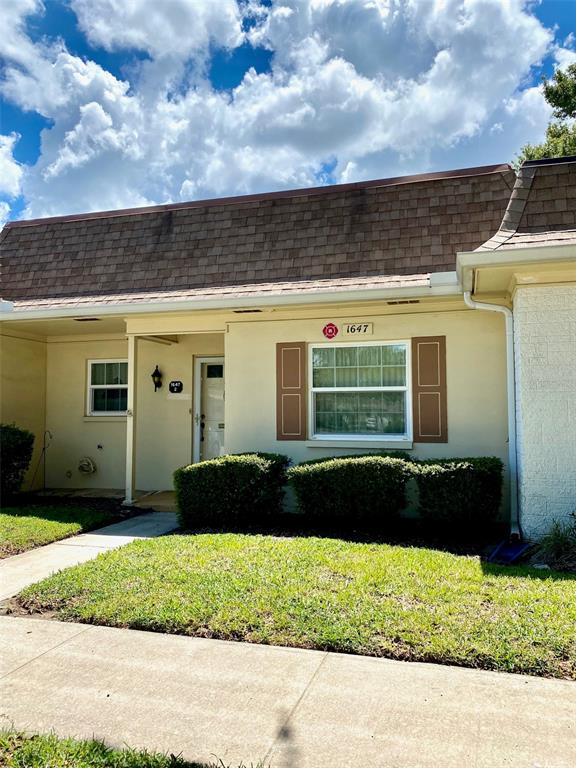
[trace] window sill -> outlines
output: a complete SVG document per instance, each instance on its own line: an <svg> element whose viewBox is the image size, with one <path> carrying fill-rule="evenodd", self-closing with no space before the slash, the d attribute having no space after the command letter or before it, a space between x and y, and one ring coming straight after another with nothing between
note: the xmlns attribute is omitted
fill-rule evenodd
<svg viewBox="0 0 576 768"><path fill-rule="evenodd" d="M112 416L101 416L97 415L91 416L87 416L85 415L82 420L86 423L121 423L126 422L126 415Z"/></svg>
<svg viewBox="0 0 576 768"><path fill-rule="evenodd" d="M381 440L368 438L363 440L333 439L316 438L316 439L306 441L305 445L309 448L350 448L373 449L400 450L413 449L413 441L409 440Z"/></svg>

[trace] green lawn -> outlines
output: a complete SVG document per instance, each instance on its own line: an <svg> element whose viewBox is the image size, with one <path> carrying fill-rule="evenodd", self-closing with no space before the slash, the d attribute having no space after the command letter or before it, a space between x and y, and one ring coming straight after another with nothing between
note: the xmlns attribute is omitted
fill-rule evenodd
<svg viewBox="0 0 576 768"><path fill-rule="evenodd" d="M478 559L425 549L317 538L282 538L233 534L173 535L134 543L57 574L23 591L17 601L30 611L54 611L57 618L108 625L260 643L329 650L576 679L576 575L488 565Z"/></svg>
<svg viewBox="0 0 576 768"><path fill-rule="evenodd" d="M109 748L98 740L80 741L69 739L58 739L55 735L29 736L12 731L0 733L0 765L4 768L227 768L223 762L207 764L191 763L177 756L130 749L117 750Z"/></svg>
<svg viewBox="0 0 576 768"><path fill-rule="evenodd" d="M107 524L114 517L110 512L69 506L32 506L4 508L0 511L0 559L55 541Z"/></svg>

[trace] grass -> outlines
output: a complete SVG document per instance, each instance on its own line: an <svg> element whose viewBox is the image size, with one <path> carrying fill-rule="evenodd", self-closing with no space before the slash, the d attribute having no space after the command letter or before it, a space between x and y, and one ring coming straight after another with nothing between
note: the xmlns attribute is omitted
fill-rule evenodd
<svg viewBox="0 0 576 768"><path fill-rule="evenodd" d="M60 739L54 735L29 736L14 731L0 732L0 765L4 768L226 768L223 762L207 764L186 761L178 756L150 752L143 750L124 749L119 750L108 747L101 741L87 740Z"/></svg>
<svg viewBox="0 0 576 768"><path fill-rule="evenodd" d="M476 557L465 557L433 550L315 538L278 538L266 535L216 534L177 535L136 542L59 573L23 591L16 600L21 609L53 613L59 619L198 636L346 652L576 679L576 575L484 564Z"/></svg>
<svg viewBox="0 0 576 768"><path fill-rule="evenodd" d="M62 506L31 506L3 508L0 514L0 559L32 549L106 524L114 517L110 512L80 507Z"/></svg>

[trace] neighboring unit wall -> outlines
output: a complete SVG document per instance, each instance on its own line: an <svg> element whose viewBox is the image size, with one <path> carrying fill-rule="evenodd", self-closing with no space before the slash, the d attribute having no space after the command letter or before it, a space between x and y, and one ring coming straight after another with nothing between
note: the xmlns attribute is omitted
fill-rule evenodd
<svg viewBox="0 0 576 768"><path fill-rule="evenodd" d="M272 450L289 454L295 462L323 456L378 450L380 445L370 442L343 441L340 445L318 441L276 441L276 342L326 343L322 330L327 321L348 322L373 322L374 334L365 340L404 340L424 336L447 336L448 443L414 444L413 454L418 457L449 457L473 455L495 455L507 462L506 365L504 321L500 316L463 309L443 312L418 312L394 315L355 316L353 310L345 319L341 314L306 320L280 320L231 323L226 338L226 451L231 452L250 450Z"/></svg>
<svg viewBox="0 0 576 768"><path fill-rule="evenodd" d="M47 345L47 376L46 427L54 436L47 454L47 486L53 488L109 488L124 489L125 471L126 418L122 416L87 416L86 392L87 388L87 361L94 359L127 359L127 343L124 338L86 341L80 338L72 341L50 341ZM84 457L89 457L95 462L97 469L95 474L85 475L78 471L79 462Z"/></svg>
<svg viewBox="0 0 576 768"><path fill-rule="evenodd" d="M1 334L0 339L0 419L1 423L13 423L34 433L35 441L32 459L24 484L24 489L37 488L42 487L43 481L42 467L37 467L41 457L45 424L46 371L46 344L42 341L16 337L8 334Z"/></svg>
<svg viewBox="0 0 576 768"><path fill-rule="evenodd" d="M516 368L517 366L517 397L520 507L522 528L526 538L537 538L549 529L553 520L569 521L569 514L576 511L576 284L566 285L532 286L517 288L514 299Z"/></svg>
<svg viewBox="0 0 576 768"><path fill-rule="evenodd" d="M88 360L107 359L127 359L127 340L120 338L103 340L48 340L47 428L54 434L47 458L47 486L53 488L102 488L122 490L125 486L126 416L88 416L86 400ZM178 343L166 345L142 339L138 340L136 419L136 487L138 491L171 489L173 470L192 461L193 364L195 356L218 356L224 353L224 334L192 334L177 336ZM85 476L77 468L82 457L89 457L96 463L97 473ZM157 364L163 375L163 387L155 393L150 374ZM183 390L181 395L170 394L168 387L170 380L182 380Z"/></svg>

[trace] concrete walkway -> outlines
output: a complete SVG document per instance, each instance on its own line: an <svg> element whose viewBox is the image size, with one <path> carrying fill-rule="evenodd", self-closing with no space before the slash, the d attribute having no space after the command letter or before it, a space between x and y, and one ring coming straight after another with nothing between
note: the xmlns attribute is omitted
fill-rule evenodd
<svg viewBox="0 0 576 768"><path fill-rule="evenodd" d="M573 768L576 764L576 683L338 654L183 637L8 616L0 617L1 679L0 686L0 724L36 732L54 731L63 736L98 737L113 745L125 745L178 753L191 760L213 762L216 757L233 766L261 759L275 768L544 768Z"/></svg>
<svg viewBox="0 0 576 768"><path fill-rule="evenodd" d="M119 547L136 539L152 538L169 532L177 527L176 515L170 513L160 512L136 516L127 520L22 553L0 561L0 601L15 595L25 587L42 579L59 570L94 558L101 552Z"/></svg>

